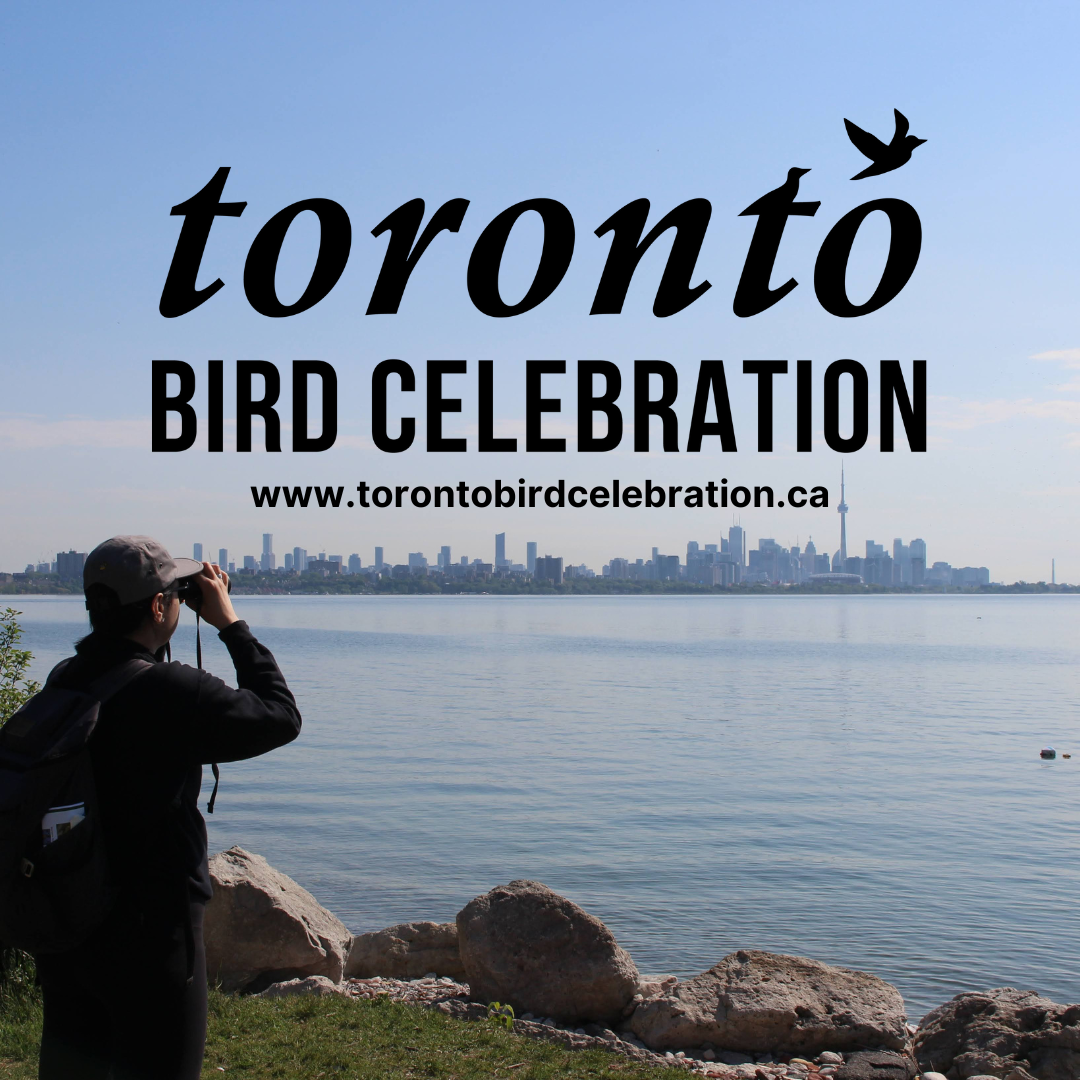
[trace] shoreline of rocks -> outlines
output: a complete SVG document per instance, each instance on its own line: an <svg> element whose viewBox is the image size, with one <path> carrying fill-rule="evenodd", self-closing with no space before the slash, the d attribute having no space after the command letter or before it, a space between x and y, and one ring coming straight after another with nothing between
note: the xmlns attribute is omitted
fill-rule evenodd
<svg viewBox="0 0 1080 1080"><path fill-rule="evenodd" d="M960 995L928 1013L917 1028L907 1023L902 996L890 983L866 972L758 950L738 950L692 979L642 975L602 921L538 882L518 879L472 899L452 923L414 922L356 936L300 886L258 856L235 847L210 860L214 894L206 915L207 970L223 989L271 998L297 994L342 994L356 998L385 997L466 1020L485 1020L492 1000L514 1007L513 1031L578 1049L602 1048L654 1065L682 1068L718 1080L1066 1080L1080 1080L1080 1005L1062 1005L1011 987Z"/></svg>
<svg viewBox="0 0 1080 1080"><path fill-rule="evenodd" d="M702 1057L682 1051L653 1052L626 1028L618 1032L591 1024L579 1028L560 1027L554 1017L537 1018L529 1014L514 1018L511 1027L515 1034L557 1043L574 1050L601 1049L656 1066L681 1068L715 1080L813 1080L835 1077L845 1061L844 1055L826 1050L814 1060L794 1058L782 1062L769 1055L756 1057L703 1047ZM339 995L360 999L384 998L413 1006L429 1008L459 1020L474 1022L488 1020L488 1007L471 999L470 985L431 973L418 979L402 980L377 976L369 979L345 978L339 985L320 975L276 983L255 996L271 999L300 995ZM857 1065L858 1055L851 1055Z"/></svg>

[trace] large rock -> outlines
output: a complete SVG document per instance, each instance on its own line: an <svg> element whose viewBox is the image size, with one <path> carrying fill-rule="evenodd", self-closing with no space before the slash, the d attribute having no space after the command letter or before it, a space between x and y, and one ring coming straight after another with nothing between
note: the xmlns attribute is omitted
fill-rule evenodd
<svg viewBox="0 0 1080 1080"><path fill-rule="evenodd" d="M456 922L441 924L429 921L396 924L381 931L370 932L353 937L345 970L346 977L366 978L379 977L401 979L414 979L432 973L462 981L465 975L458 948L458 934Z"/></svg>
<svg viewBox="0 0 1080 1080"><path fill-rule="evenodd" d="M914 1080L917 1073L917 1067L915 1061L907 1055L888 1051L857 1051L849 1055L834 1075L834 1080Z"/></svg>
<svg viewBox="0 0 1080 1080"><path fill-rule="evenodd" d="M475 1001L509 1003L517 1011L552 1017L563 1023L615 1023L637 990L638 973L630 956L619 947L604 923L539 882L518 879L474 899L457 915L458 944L465 975Z"/></svg>
<svg viewBox="0 0 1080 1080"><path fill-rule="evenodd" d="M317 996L321 997L345 994L345 990L342 984L335 983L324 976L315 975L300 979L294 979L282 982L275 982L255 996L267 999L273 999L296 996Z"/></svg>
<svg viewBox="0 0 1080 1080"><path fill-rule="evenodd" d="M213 982L219 979L223 990L257 992L273 983L315 975L323 976L340 983L352 938L347 928L292 879L272 868L264 858L236 846L209 859L213 898L206 909L205 934L208 979Z"/></svg>
<svg viewBox="0 0 1080 1080"><path fill-rule="evenodd" d="M1080 1075L1080 1005L1060 1005L1032 991L1001 988L982 992L962 994L925 1015L915 1038L915 1054L921 1066L964 1080L981 1074L1005 1078L1015 1074L1016 1080L1034 1076L1038 1080L1076 1080Z"/></svg>
<svg viewBox="0 0 1080 1080"><path fill-rule="evenodd" d="M903 1000L894 986L873 975L804 958L743 949L722 959L714 968L640 1004L630 1019L630 1027L650 1048L667 1050L711 1043L717 1048L758 1053L811 1056L826 1050L841 1051L859 1048L903 1050L908 1040Z"/></svg>

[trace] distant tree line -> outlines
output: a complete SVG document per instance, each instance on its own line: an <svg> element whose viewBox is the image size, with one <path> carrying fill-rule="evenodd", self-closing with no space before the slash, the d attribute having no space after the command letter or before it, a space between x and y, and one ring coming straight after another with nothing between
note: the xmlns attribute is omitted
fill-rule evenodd
<svg viewBox="0 0 1080 1080"><path fill-rule="evenodd" d="M244 573L233 577L233 595L450 595L473 594L500 595L654 595L712 594L725 595L954 594L1075 593L1080 586L1019 581L1009 585L957 586L898 586L807 583L799 584L778 584L704 585L686 581L616 580L605 578L572 578L559 585L518 576L493 575L478 580L458 580L418 574L406 577L346 575L325 577L314 574ZM81 581L59 579L54 575L24 575L22 580L0 584L0 594L82 595Z"/></svg>

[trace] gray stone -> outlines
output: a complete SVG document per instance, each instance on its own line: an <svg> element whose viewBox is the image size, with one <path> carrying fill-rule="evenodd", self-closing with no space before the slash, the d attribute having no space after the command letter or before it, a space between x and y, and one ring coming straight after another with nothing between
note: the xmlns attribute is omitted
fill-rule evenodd
<svg viewBox="0 0 1080 1080"><path fill-rule="evenodd" d="M635 1001L639 996L643 999L656 996L678 984L678 977L673 975L640 975L636 989Z"/></svg>
<svg viewBox="0 0 1080 1080"><path fill-rule="evenodd" d="M444 976L459 980L464 980L464 969L459 954L456 924L421 921L394 925L383 930L353 936L345 971L346 977L369 978L377 976L399 979L414 979L419 977Z"/></svg>
<svg viewBox="0 0 1080 1080"><path fill-rule="evenodd" d="M335 983L341 981L352 938L347 928L295 881L271 867L264 858L236 846L211 858L209 864L214 896L207 906L204 931L209 982L220 981L223 990L257 992L273 983L320 974Z"/></svg>
<svg viewBox="0 0 1080 1080"><path fill-rule="evenodd" d="M594 1022L604 1024L616 1023L637 989L638 973L630 956L618 946L613 935L601 921L537 881L517 880L472 900L457 916L458 942L465 978L475 999L484 1002L495 1000L513 1005L516 1011L552 1016L564 1023Z"/></svg>
<svg viewBox="0 0 1080 1080"><path fill-rule="evenodd" d="M881 1051L858 1051L848 1055L846 1061L839 1067L834 1075L837 1080L914 1080L918 1071L914 1060L903 1054Z"/></svg>
<svg viewBox="0 0 1080 1080"><path fill-rule="evenodd" d="M344 993L342 986L323 976L309 976L302 979L296 979L274 983L255 996L271 999L301 995L326 996Z"/></svg>
<svg viewBox="0 0 1080 1080"><path fill-rule="evenodd" d="M712 1042L717 1047L748 1052L814 1056L824 1050L845 1050L871 1047L904 1050L907 1036L903 1000L896 988L872 974L833 966L810 959L745 949L725 957L710 970L638 1005L629 1024L649 1047L656 1049Z"/></svg>
<svg viewBox="0 0 1080 1080"><path fill-rule="evenodd" d="M723 1064L732 1065L753 1064L755 1060L752 1055L738 1051L722 1049L716 1052L716 1059Z"/></svg>
<svg viewBox="0 0 1080 1080"><path fill-rule="evenodd" d="M1059 1004L1032 991L1000 988L983 992L961 994L924 1016L915 1040L915 1054L922 1069L939 1071L966 1080L982 1075L1015 1080L1076 1080L1080 1075L1080 1005Z"/></svg>
<svg viewBox="0 0 1080 1080"><path fill-rule="evenodd" d="M823 1051L818 1057L820 1064L833 1064L837 1065L842 1064L844 1060L843 1055L832 1051Z"/></svg>

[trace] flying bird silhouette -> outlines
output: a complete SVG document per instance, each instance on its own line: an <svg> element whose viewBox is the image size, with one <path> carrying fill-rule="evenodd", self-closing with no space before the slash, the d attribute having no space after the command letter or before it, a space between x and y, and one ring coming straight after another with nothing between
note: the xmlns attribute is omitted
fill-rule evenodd
<svg viewBox="0 0 1080 1080"><path fill-rule="evenodd" d="M871 165L851 178L855 180L888 172L897 169L908 162L914 149L926 141L908 134L909 120L894 108L896 129L892 139L887 145L875 136L859 127L846 118L844 121L850 141L861 153L872 161Z"/></svg>

